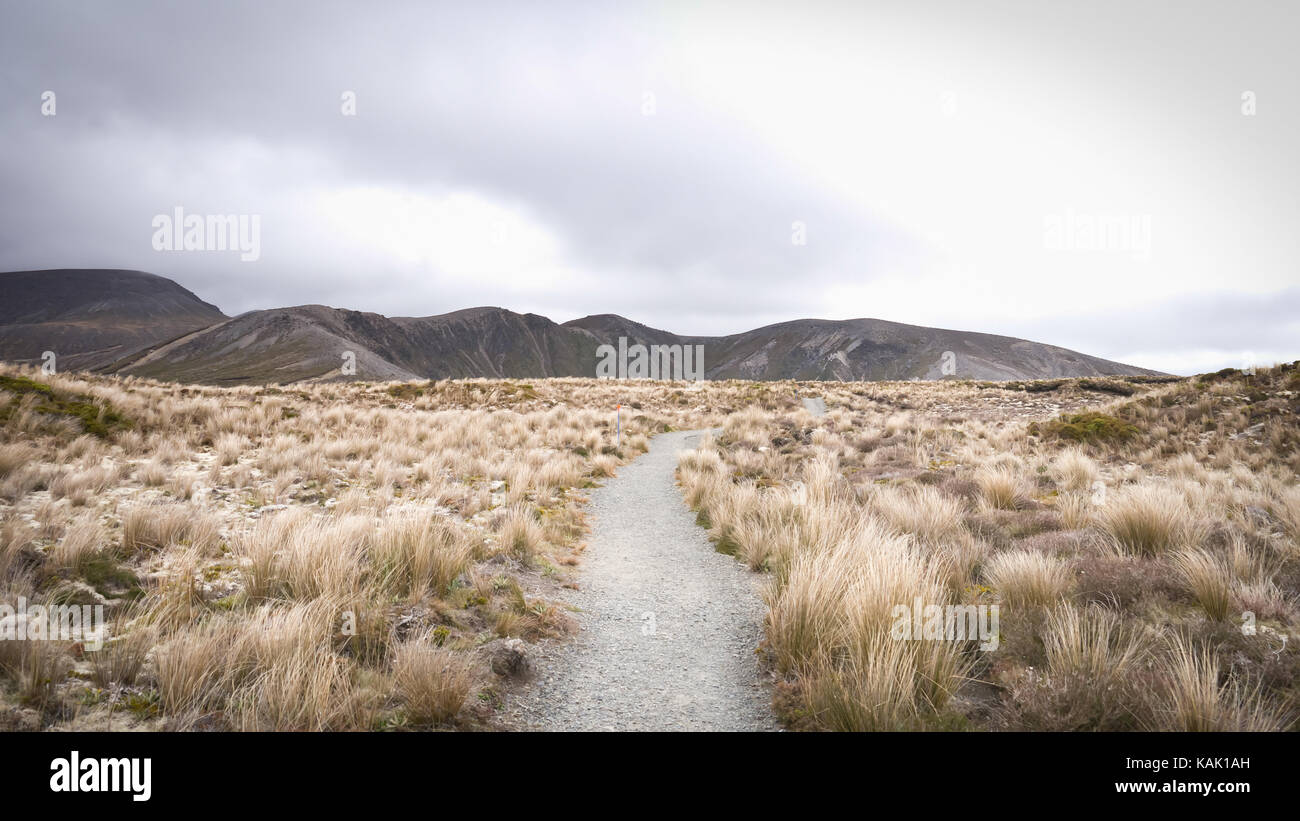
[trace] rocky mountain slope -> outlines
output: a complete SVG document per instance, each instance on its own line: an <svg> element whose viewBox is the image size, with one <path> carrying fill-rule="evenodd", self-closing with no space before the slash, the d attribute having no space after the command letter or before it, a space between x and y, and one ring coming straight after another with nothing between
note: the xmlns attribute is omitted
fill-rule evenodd
<svg viewBox="0 0 1300 821"><path fill-rule="evenodd" d="M985 380L1110 375L1150 375L1154 372L1044 344L989 334L919 327L875 319L830 320L802 319L720 337L682 336L611 314L595 315L558 324L545 317L493 307L478 307L427 317L398 317L313 305L255 311L231 319L170 280L134 271L49 271L0 275L18 294L0 310L0 358L33 360L47 349L60 350L60 366L213 384L288 382L312 379L351 378L383 380L417 378L595 376L600 344L617 345L621 336L631 345L703 345L705 378L840 380L936 379L946 376Z"/></svg>
<svg viewBox="0 0 1300 821"><path fill-rule="evenodd" d="M88 269L60 269L0 273L0 360L40 363L44 351L54 351L58 367L66 369L93 369L122 359L146 348L227 319L221 311L169 279L144 272Z"/></svg>
<svg viewBox="0 0 1300 821"><path fill-rule="evenodd" d="M567 322L564 326L583 329L606 341L623 336L642 344L695 344L704 345L706 378L837 380L841 381L935 379L948 375L968 379L991 380L1110 375L1155 375L1156 372L1082 354L1058 347L1005 336L921 327L875 319L828 320L804 319L767 326L743 333L719 337L681 337L612 315L597 315Z"/></svg>
<svg viewBox="0 0 1300 821"><path fill-rule="evenodd" d="M597 342L584 332L565 329L542 316L515 313L497 308L475 308L424 318L397 317L311 305L251 312L164 345L136 359L119 363L112 370L163 379L208 383L279 382L326 378L397 379L473 377L539 377L561 375L590 375ZM346 364L354 364L354 374L345 373Z"/></svg>

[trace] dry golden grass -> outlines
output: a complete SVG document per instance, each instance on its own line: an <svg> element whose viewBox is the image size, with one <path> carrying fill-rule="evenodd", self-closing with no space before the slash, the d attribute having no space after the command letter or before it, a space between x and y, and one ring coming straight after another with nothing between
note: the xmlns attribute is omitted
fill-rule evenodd
<svg viewBox="0 0 1300 821"><path fill-rule="evenodd" d="M28 707L45 710L56 704L59 698L58 685L73 669L73 663L67 652L68 642L47 640L7 641L0 641L0 674L12 680L18 702Z"/></svg>
<svg viewBox="0 0 1300 821"><path fill-rule="evenodd" d="M1178 635L1172 642L1164 665L1166 705L1161 716L1161 728L1181 732L1279 731L1285 729L1289 722L1285 712L1267 700L1258 687L1246 684L1235 678L1225 683L1220 683L1221 671L1219 662L1212 648Z"/></svg>
<svg viewBox="0 0 1300 821"><path fill-rule="evenodd" d="M1284 489L1280 492L1273 507L1275 514L1282 523L1290 539L1290 545L1293 555L1300 557L1300 486L1295 486Z"/></svg>
<svg viewBox="0 0 1300 821"><path fill-rule="evenodd" d="M573 379L181 388L146 380L57 375L0 365L0 373L31 378L120 414L130 425L92 436L75 420L38 412L31 401L0 393L0 586L5 600L44 595L103 597L116 638L76 676L63 646L0 660L8 698L40 703L46 726L76 729L68 704L108 710L97 687L128 693L141 728L316 729L494 725L490 700L472 698L483 661L477 648L496 636L558 636L567 629L560 600L582 531L582 489L613 473L664 428L722 428L679 459L683 494L719 547L768 577L765 657L779 676L792 727L845 729L981 727L1273 729L1292 725L1283 705L1300 696L1281 637L1298 646L1300 559L1300 445L1294 368L1135 387L1136 395L1117 399L1067 382L1044 391L970 382L818 384L829 413L814 418L799 405L795 383L710 382L698 387ZM901 641L888 637L890 608L920 598L930 605L1004 603L1000 649L985 651L968 641ZM1119 439L1063 437L1070 416L1087 410L1136 430ZM962 693L970 677L998 684L995 709L972 711ZM1261 622L1257 636L1243 636L1235 624L1244 609ZM1060 682L1104 678L1108 696ZM623 404L621 447L615 440L613 405Z"/></svg>
<svg viewBox="0 0 1300 821"><path fill-rule="evenodd" d="M1172 563L1179 576L1209 618L1219 622L1227 618L1233 602L1233 578L1230 570L1219 557L1203 549L1189 548L1178 552L1172 556Z"/></svg>
<svg viewBox="0 0 1300 821"><path fill-rule="evenodd" d="M959 655L940 642L901 642L885 636L871 635L853 654L835 663L826 663L808 681L807 706L820 725L830 730L856 732L913 730L926 728L926 722L941 712L963 676L966 667Z"/></svg>
<svg viewBox="0 0 1300 821"><path fill-rule="evenodd" d="M1063 524L1069 529L1079 529L1086 528L1094 522L1094 507L1090 497L1081 493L1068 492L1058 497L1057 508L1061 515Z"/></svg>
<svg viewBox="0 0 1300 821"><path fill-rule="evenodd" d="M106 541L105 529L94 514L83 514L68 524L62 538L50 548L49 559L55 568L77 572L82 570L88 561L94 557L104 548Z"/></svg>
<svg viewBox="0 0 1300 821"><path fill-rule="evenodd" d="M223 702L222 684L233 674L224 663L214 663L214 659L225 659L232 649L234 625L222 622L215 622L175 633L154 650L155 675L162 707L168 714L181 717L218 708Z"/></svg>
<svg viewBox="0 0 1300 821"><path fill-rule="evenodd" d="M92 436L74 420L36 411L32 400L0 392L0 594L7 603L45 588L53 595L103 601L114 637L104 649L86 656L88 669L78 678L35 658L57 674L46 689L49 699L78 709L43 711L46 726L77 727L77 715L116 710L129 698L128 722L145 728L296 729L373 729L412 720L393 670L395 649L426 633L453 670L478 664L481 644L499 633L533 640L566 632L569 619L556 603L578 561L583 490L647 448L649 437L665 429L717 425L735 387L706 386L687 397L682 385L565 380L480 380L401 384L336 383L220 388L33 371L0 364L0 373L44 383L59 397L82 397L125 420L117 427ZM493 727L499 718L476 700L460 721ZM423 721L429 701L409 679L405 687ZM33 666L25 661L2 674L16 684ZM622 403L622 444L616 442L614 405Z"/></svg>
<svg viewBox="0 0 1300 821"><path fill-rule="evenodd" d="M350 667L343 658L322 649L283 657L257 674L230 696L235 726L242 731L325 731L369 728L378 706L354 689Z"/></svg>
<svg viewBox="0 0 1300 821"><path fill-rule="evenodd" d="M0 444L0 479L5 479L36 456L34 449L24 442Z"/></svg>
<svg viewBox="0 0 1300 821"><path fill-rule="evenodd" d="M1109 536L1117 550L1128 555L1156 556L1175 548L1189 531L1191 513L1182 494L1173 489L1157 485L1138 485L1111 494L1097 514L1100 525Z"/></svg>
<svg viewBox="0 0 1300 821"><path fill-rule="evenodd" d="M409 718L416 724L442 723L453 719L461 709L473 684L474 672L464 657L438 646L428 635L405 643L398 647L393 664L393 677Z"/></svg>
<svg viewBox="0 0 1300 821"><path fill-rule="evenodd" d="M109 638L100 650L89 653L93 680L101 688L115 686L130 686L135 684L145 665L147 655L157 641L157 629L141 624L122 635Z"/></svg>
<svg viewBox="0 0 1300 821"><path fill-rule="evenodd" d="M907 729L922 726L925 720L938 714L959 685L970 663L963 657L963 646L953 642L908 642L891 636L895 605L916 600L943 605L951 600L941 569L915 548L909 538L892 534L869 518L841 541L822 550L795 553L783 580L773 579L768 592L767 634L778 670L801 677L808 711L826 728L850 730Z"/></svg>
<svg viewBox="0 0 1300 821"><path fill-rule="evenodd" d="M872 510L899 533L912 534L923 542L938 545L954 540L964 531L963 519L964 507L960 499L945 495L932 486L914 485L905 488L882 486L875 489L870 502Z"/></svg>
<svg viewBox="0 0 1300 821"><path fill-rule="evenodd" d="M499 519L497 526L498 545L501 550L523 563L529 563L535 558L544 541L544 532L532 511L522 506L516 506L505 511Z"/></svg>
<svg viewBox="0 0 1300 821"><path fill-rule="evenodd" d="M1291 719L1274 705L1300 698L1293 663L1275 654L1286 638L1295 643L1300 572L1300 490L1294 478L1300 463L1295 365L1248 375L1230 374L1165 384L1134 384L1134 395L1120 398L1083 390L1072 380L1029 391L1005 384L930 383L819 386L829 412L817 419L772 395L729 416L720 435L679 456L679 475L685 499L721 548L771 576L766 651L782 685L782 714L793 728L852 729L949 725L952 698L926 699L916 686L927 680L912 645L880 642L871 630L857 632L859 651L849 651L847 613L874 600L844 552L850 532L870 521L886 546L895 538L932 574L927 603L1002 601L1002 644L995 652L948 646L938 670L978 669L1002 686L994 710L969 714L976 726L1018 729L1281 728ZM1173 628L1200 638L1196 653L1156 653ZM1262 623L1257 634L1244 635L1234 626L1243 610ZM1230 660L1234 676L1219 681Z"/></svg>
<svg viewBox="0 0 1300 821"><path fill-rule="evenodd" d="M1028 495L1025 489L1025 483L1019 472L1013 468L1002 466L979 470L973 477L980 489L983 501L990 507L1000 510L1014 510L1024 505Z"/></svg>
<svg viewBox="0 0 1300 821"><path fill-rule="evenodd" d="M1096 606L1082 609L1066 604L1052 611L1043 635L1044 647L1050 670L1057 677L1077 676L1097 687L1104 687L1133 675L1149 650L1149 643L1143 633L1125 625L1119 613Z"/></svg>
<svg viewBox="0 0 1300 821"><path fill-rule="evenodd" d="M216 522L202 510L184 504L166 503L153 503L132 506L122 511L122 549L128 553L149 549L160 550L180 545L194 545L205 552L215 546L219 535Z"/></svg>
<svg viewBox="0 0 1300 821"><path fill-rule="evenodd" d="M380 529L374 536L369 553L379 585L393 597L404 597L417 601L428 596L439 597L445 595L452 584L467 568L476 551L476 541L467 529L440 518L407 514L395 518Z"/></svg>
<svg viewBox="0 0 1300 821"><path fill-rule="evenodd" d="M1096 462L1080 448L1069 448L1059 453L1053 462L1052 469L1055 480L1067 491L1085 491L1091 489L1094 482L1099 480L1100 470Z"/></svg>
<svg viewBox="0 0 1300 821"><path fill-rule="evenodd" d="M1056 560L1037 551L1011 550L994 555L985 565L984 574L990 587L998 593L1005 602L1013 607L1050 607L1062 600L1071 585L1068 568Z"/></svg>

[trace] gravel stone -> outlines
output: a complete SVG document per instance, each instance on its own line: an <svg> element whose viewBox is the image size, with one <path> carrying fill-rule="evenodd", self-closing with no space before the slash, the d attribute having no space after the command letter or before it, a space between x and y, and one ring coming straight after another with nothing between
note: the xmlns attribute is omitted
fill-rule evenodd
<svg viewBox="0 0 1300 821"><path fill-rule="evenodd" d="M548 647L537 656L535 682L509 707L520 729L571 731L639 730L754 731L779 729L770 707L772 695L756 658L764 610L758 595L760 579L730 557L716 552L683 500L674 476L678 451L694 447L702 430L655 435L648 451L590 494L591 533L577 580L581 588L569 596L581 629L571 640Z"/></svg>

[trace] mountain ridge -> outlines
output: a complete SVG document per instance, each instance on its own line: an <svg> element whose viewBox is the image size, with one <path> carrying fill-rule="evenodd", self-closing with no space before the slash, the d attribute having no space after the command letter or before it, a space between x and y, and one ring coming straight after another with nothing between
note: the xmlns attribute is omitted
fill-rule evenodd
<svg viewBox="0 0 1300 821"><path fill-rule="evenodd" d="M225 319L223 312L170 279L148 272L111 269L49 269L0 273L0 360L39 362L46 350L56 352L58 366L74 369L94 369L122 359L161 342Z"/></svg>
<svg viewBox="0 0 1300 821"><path fill-rule="evenodd" d="M274 383L343 378L380 380L424 378L594 376L599 347L626 337L628 345L705 345L704 378L840 380L845 381L925 378L1026 379L1077 376L1157 376L1159 372L1118 363L1052 345L993 334L916 326L874 318L789 320L738 333L718 336L681 335L642 324L617 314L595 314L559 323L539 314L521 313L495 306L478 306L435 315L390 317L376 313L312 304L249 311L230 318L170 279L145 272L86 269L53 269L0 275L0 283L22 285L20 297L0 312L0 358L32 362L40 345L53 340L63 346L59 361L72 367L177 381L220 384ZM97 275L102 277L75 300L67 292ZM30 286L35 274L45 275L42 287Z"/></svg>

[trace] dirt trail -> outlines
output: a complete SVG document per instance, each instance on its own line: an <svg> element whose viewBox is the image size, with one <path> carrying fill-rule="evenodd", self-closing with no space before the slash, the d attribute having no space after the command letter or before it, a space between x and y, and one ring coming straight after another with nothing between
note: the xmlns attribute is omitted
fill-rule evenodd
<svg viewBox="0 0 1300 821"><path fill-rule="evenodd" d="M589 508L592 530L577 579L582 589L568 598L577 608L581 632L570 641L553 647L538 660L536 679L511 706L516 726L529 729L572 730L703 730L744 731L776 729L767 686L761 681L755 650L759 642L764 609L758 596L759 579L730 557L717 553L685 504L674 478L677 451L693 447L702 431L665 433L653 438L649 450L592 493Z"/></svg>
<svg viewBox="0 0 1300 821"><path fill-rule="evenodd" d="M805 409L809 411L813 416L817 417L824 416L827 411L824 398L819 397L812 398L803 398L802 403Z"/></svg>

